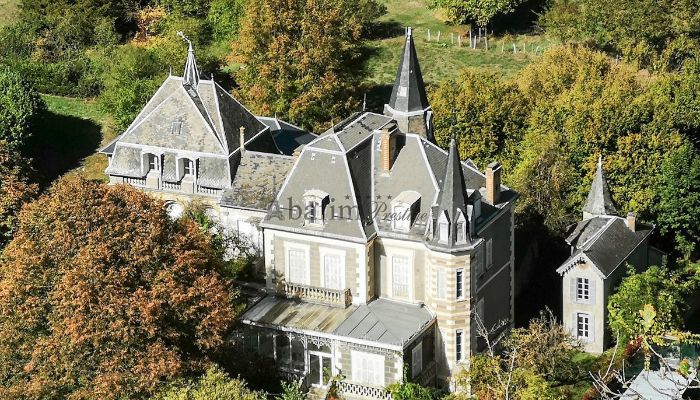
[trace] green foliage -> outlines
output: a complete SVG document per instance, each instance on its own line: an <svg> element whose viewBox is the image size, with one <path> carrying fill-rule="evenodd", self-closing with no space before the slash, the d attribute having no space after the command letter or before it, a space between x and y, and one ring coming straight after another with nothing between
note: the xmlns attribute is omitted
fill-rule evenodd
<svg viewBox="0 0 700 400"><path fill-rule="evenodd" d="M23 149L25 145L36 126L37 121L46 109L45 103L31 85L18 74L7 67L0 66L0 141L4 141L7 146L16 149Z"/></svg>
<svg viewBox="0 0 700 400"><path fill-rule="evenodd" d="M619 54L643 67L655 70L674 70L680 68L684 60L693 58L700 54L699 33L697 26L700 21L700 10L695 2L678 0L613 0L604 2L593 0L553 0L549 9L542 17L540 23L548 33L564 40L578 40L590 42L599 48L612 51L615 55Z"/></svg>
<svg viewBox="0 0 700 400"><path fill-rule="evenodd" d="M302 391L301 381L297 381L289 382L281 381L282 390L282 394L276 397L276 400L307 400L306 394Z"/></svg>
<svg viewBox="0 0 700 400"><path fill-rule="evenodd" d="M700 215L700 157L693 146L686 144L670 155L662 165L662 169L658 208L658 221L662 234L674 233L674 239L677 247L686 259L690 259L700 239L700 223L697 216Z"/></svg>
<svg viewBox="0 0 700 400"><path fill-rule="evenodd" d="M440 392L435 389L424 387L416 383L410 382L406 382L404 378L404 381L395 383L388 386L387 390L391 395L393 400L436 400L440 399Z"/></svg>
<svg viewBox="0 0 700 400"><path fill-rule="evenodd" d="M135 118L156 90L164 78L162 65L152 50L147 48L124 45L115 50L110 59L109 65L103 75L104 88L99 98L100 106L112 115L119 129L125 129Z"/></svg>
<svg viewBox="0 0 700 400"><path fill-rule="evenodd" d="M373 22L385 10L374 0L296 0L290 1L263 0L249 2L238 41L233 44L232 61L241 65L235 77L240 89L236 95L255 112L264 115L274 114L306 128L319 131L334 118L347 115L359 106L355 96L362 75L358 73L362 44Z"/></svg>
<svg viewBox="0 0 700 400"><path fill-rule="evenodd" d="M465 69L457 80L446 80L431 92L430 102L435 114L434 122L436 142L443 147L447 147L451 136L454 135L459 144L461 159L472 159L481 169L494 160L501 162L505 169L512 171L517 153L516 148L522 139L528 112L527 100L519 91L517 85L501 80L497 75Z"/></svg>
<svg viewBox="0 0 700 400"><path fill-rule="evenodd" d="M452 22L461 23L466 23L470 21L476 22L478 26L485 27L497 15L507 14L515 11L516 7L526 0L433 0L433 4L439 7L446 9L449 17Z"/></svg>
<svg viewBox="0 0 700 400"><path fill-rule="evenodd" d="M662 335L666 332L681 328L683 311L685 306L685 297L688 293L688 286L679 281L678 277L665 268L653 266L641 273L634 273L633 269L629 270L628 275L622 282L615 293L610 296L608 303L608 322L614 337L619 331L620 343L624 344L645 334ZM647 305L654 311L654 315L650 317L648 309L646 314L640 312ZM654 323L650 324L651 319Z"/></svg>
<svg viewBox="0 0 700 400"><path fill-rule="evenodd" d="M213 367L207 370L205 374L195 381L180 382L173 384L168 388L156 396L153 400L266 400L265 393L252 391L247 387L246 382L240 379L231 379L225 372L215 367Z"/></svg>
<svg viewBox="0 0 700 400"><path fill-rule="evenodd" d="M241 20L245 12L245 8L248 0L212 0L207 18L212 30L214 40L222 40L229 39L237 35L241 26Z"/></svg>

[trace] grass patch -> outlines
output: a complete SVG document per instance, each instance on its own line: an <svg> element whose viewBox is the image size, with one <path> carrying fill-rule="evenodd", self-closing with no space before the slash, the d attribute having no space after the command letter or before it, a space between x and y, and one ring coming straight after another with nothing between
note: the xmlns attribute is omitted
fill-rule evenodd
<svg viewBox="0 0 700 400"><path fill-rule="evenodd" d="M104 155L96 154L97 150L114 138L116 134L110 117L99 108L94 100L86 100L47 95L43 95L49 110L32 140L33 158L35 167L40 176L41 183L47 185L57 178L67 173L77 173L88 179L94 180L105 181L104 171L107 166L107 161Z"/></svg>
<svg viewBox="0 0 700 400"><path fill-rule="evenodd" d="M370 42L367 63L369 82L379 85L393 84L403 45L404 26L412 26L414 38L420 61L423 75L427 84L437 84L446 79L456 77L463 68L470 67L494 71L508 77L512 76L538 56L535 51L539 54L551 43L541 35L504 35L492 38L487 51L482 40L477 49L469 49L469 26L448 24L440 10L430 9L424 0L384 0L388 13L380 19L382 35ZM458 38L461 34L463 39L462 47L459 47ZM517 53L513 52L513 43L517 44ZM428 42L428 29L432 39ZM436 41L440 31L440 42Z"/></svg>
<svg viewBox="0 0 700 400"><path fill-rule="evenodd" d="M16 17L19 10L18 8L20 0L0 0L0 29L11 24Z"/></svg>

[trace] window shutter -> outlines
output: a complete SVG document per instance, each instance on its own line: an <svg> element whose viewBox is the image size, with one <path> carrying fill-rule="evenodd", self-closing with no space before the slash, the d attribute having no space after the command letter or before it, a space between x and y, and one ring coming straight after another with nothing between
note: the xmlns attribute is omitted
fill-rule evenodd
<svg viewBox="0 0 700 400"><path fill-rule="evenodd" d="M572 303L576 303L577 301L576 293L577 287L577 278L575 277L571 277L569 278L570 284L570 298Z"/></svg>
<svg viewBox="0 0 700 400"><path fill-rule="evenodd" d="M179 158L177 161L177 171L178 177L177 175L178 180L180 180L184 177L185 169L185 161L187 161L183 158Z"/></svg>
<svg viewBox="0 0 700 400"><path fill-rule="evenodd" d="M593 314L589 314L589 330L588 334L590 343L595 341L595 320Z"/></svg>
<svg viewBox="0 0 700 400"><path fill-rule="evenodd" d="M578 316L576 312L573 312L571 316L571 330L570 328L571 333L574 338L578 338L578 329L577 331L578 323Z"/></svg>
<svg viewBox="0 0 700 400"><path fill-rule="evenodd" d="M589 279L589 303L591 304L595 304L596 294L596 281L593 279Z"/></svg>

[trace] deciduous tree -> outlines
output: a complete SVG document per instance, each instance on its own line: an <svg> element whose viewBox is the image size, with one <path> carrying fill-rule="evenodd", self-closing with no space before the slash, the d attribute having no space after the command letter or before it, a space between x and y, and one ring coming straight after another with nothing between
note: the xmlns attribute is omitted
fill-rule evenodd
<svg viewBox="0 0 700 400"><path fill-rule="evenodd" d="M235 294L220 273L221 265L212 246L210 237L191 221L171 221L162 202L127 186L107 186L72 177L57 182L44 196L22 209L15 238L5 249L0 267L0 397L19 399L98 399L145 398L155 393L164 382L204 371L206 362L223 349L236 315Z"/></svg>
<svg viewBox="0 0 700 400"><path fill-rule="evenodd" d="M361 78L361 66L359 60L363 40L373 21L383 13L384 8L374 0L262 0L249 2L238 40L233 43L230 60L240 65L235 78L240 87L236 95L257 113L265 115L276 114L301 126L319 131L334 118L338 119L359 107L355 95Z"/></svg>
<svg viewBox="0 0 700 400"><path fill-rule="evenodd" d="M7 67L0 66L0 140L4 141L6 146L16 149L22 149L26 143L42 113L46 110L46 105L34 88L16 72Z"/></svg>

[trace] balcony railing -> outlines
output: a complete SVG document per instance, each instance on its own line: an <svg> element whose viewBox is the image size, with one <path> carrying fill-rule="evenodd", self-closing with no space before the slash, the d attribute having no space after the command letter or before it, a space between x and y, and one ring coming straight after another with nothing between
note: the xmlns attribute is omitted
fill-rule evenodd
<svg viewBox="0 0 700 400"><path fill-rule="evenodd" d="M175 183L164 181L163 180L162 185L163 189L170 190L174 190L178 191L181 190L181 183Z"/></svg>
<svg viewBox="0 0 700 400"><path fill-rule="evenodd" d="M124 177L124 183L126 183L135 186L145 186L146 184L146 179L144 178Z"/></svg>
<svg viewBox="0 0 700 400"><path fill-rule="evenodd" d="M349 289L345 289L339 290L316 287L292 283L285 283L284 288L284 293L287 297L294 298L298 298L310 302L330 305L344 308L349 306L352 302L352 296Z"/></svg>
<svg viewBox="0 0 700 400"><path fill-rule="evenodd" d="M197 185L197 193L203 194L214 195L219 195L222 189L218 189L199 185Z"/></svg>
<svg viewBox="0 0 700 400"><path fill-rule="evenodd" d="M382 388L373 387L356 384L343 381L339 381L338 384L339 394L345 395L367 397L375 399L391 400L391 395L389 392Z"/></svg>

